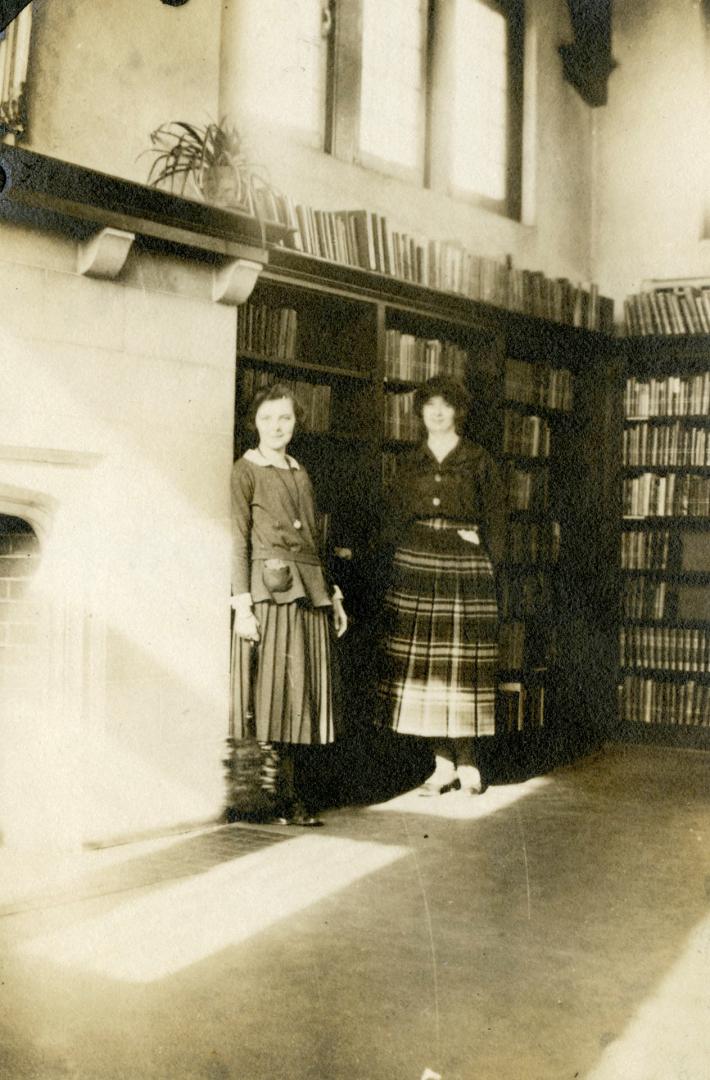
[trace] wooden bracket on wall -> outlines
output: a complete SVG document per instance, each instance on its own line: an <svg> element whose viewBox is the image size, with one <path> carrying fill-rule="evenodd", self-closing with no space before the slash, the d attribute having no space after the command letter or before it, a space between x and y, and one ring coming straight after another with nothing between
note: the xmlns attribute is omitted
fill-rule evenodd
<svg viewBox="0 0 710 1080"><path fill-rule="evenodd" d="M113 279L119 274L124 265L135 238L136 234L111 227L106 227L89 239L78 245L77 269L80 274L92 277Z"/></svg>
<svg viewBox="0 0 710 1080"><path fill-rule="evenodd" d="M612 26L612 0L567 0L571 19L574 41L570 44L564 44L559 47L565 79L575 88L586 103L593 107L606 106L608 78L617 65L612 56L611 46Z"/></svg>
<svg viewBox="0 0 710 1080"><path fill-rule="evenodd" d="M263 264L242 258L238 258L225 263L222 267L214 269L212 297L214 301L236 306L245 302L252 293Z"/></svg>

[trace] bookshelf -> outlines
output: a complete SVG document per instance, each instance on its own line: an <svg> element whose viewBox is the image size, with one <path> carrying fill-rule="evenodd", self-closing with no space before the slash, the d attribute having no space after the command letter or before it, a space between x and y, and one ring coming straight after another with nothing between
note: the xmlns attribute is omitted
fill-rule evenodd
<svg viewBox="0 0 710 1080"><path fill-rule="evenodd" d="M361 731L370 725L376 656L373 629L378 611L377 542L382 486L419 434L411 419L411 398L418 382L442 370L467 382L474 402L468 435L488 448L500 463L509 497L508 546L501 579L503 665L501 669L500 736L554 744L559 755L581 749L598 738L601 711L614 709L616 641L608 609L599 616L599 569L613 567L616 533L603 545L597 528L580 550L574 539L576 527L613 509L613 484L601 490L600 469L607 479L614 437L609 422L614 384L606 369L613 350L608 335L525 314L282 247L275 247L248 304L239 309L235 456L249 444L244 429L244 411L258 381L280 377L295 383L309 415L308 428L294 439L293 452L309 468L320 507L328 516L334 572L346 596L352 626L343 644L348 724ZM589 574L590 550L596 571Z"/></svg>
<svg viewBox="0 0 710 1080"><path fill-rule="evenodd" d="M619 645L619 724L623 737L710 748L710 336L696 331L682 335L676 329L662 335L649 332L627 340L623 395L622 475L621 594ZM650 312L689 311L703 311L704 293L680 290L655 292L653 305L648 293L642 310L640 298L633 298L635 313Z"/></svg>

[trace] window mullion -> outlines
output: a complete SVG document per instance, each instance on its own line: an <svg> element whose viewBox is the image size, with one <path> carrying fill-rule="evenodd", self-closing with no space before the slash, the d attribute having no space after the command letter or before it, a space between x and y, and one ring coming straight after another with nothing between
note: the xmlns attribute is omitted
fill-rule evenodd
<svg viewBox="0 0 710 1080"><path fill-rule="evenodd" d="M357 159L359 143L362 55L362 0L349 0L345 3L331 0L332 35L331 46L332 61L329 67L328 114L326 122L327 148L334 156L346 161L353 161Z"/></svg>

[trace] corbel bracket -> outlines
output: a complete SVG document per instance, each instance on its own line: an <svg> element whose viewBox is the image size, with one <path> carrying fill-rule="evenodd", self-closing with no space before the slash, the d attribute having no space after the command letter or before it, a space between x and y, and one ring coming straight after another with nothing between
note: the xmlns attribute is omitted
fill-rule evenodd
<svg viewBox="0 0 710 1080"><path fill-rule="evenodd" d="M241 258L237 258L229 261L222 266L214 270L212 297L214 301L235 306L242 304L248 299L252 292L264 264Z"/></svg>
<svg viewBox="0 0 710 1080"><path fill-rule="evenodd" d="M606 106L608 77L617 65L611 54L612 14L612 0L567 0L571 21L574 41L570 44L563 44L559 47L565 79L575 88L586 103L593 107Z"/></svg>
<svg viewBox="0 0 710 1080"><path fill-rule="evenodd" d="M135 238L134 233L110 227L106 227L78 246L77 267L79 273L85 276L112 279L117 277L124 265Z"/></svg>

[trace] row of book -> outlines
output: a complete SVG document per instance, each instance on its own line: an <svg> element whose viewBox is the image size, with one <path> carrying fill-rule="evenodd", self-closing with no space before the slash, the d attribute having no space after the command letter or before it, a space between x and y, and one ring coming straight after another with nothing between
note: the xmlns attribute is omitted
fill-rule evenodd
<svg viewBox="0 0 710 1080"><path fill-rule="evenodd" d="M508 480L508 508L512 511L529 511L535 513L545 512L549 507L549 470L545 468L536 468L533 472L517 468L512 468L509 473Z"/></svg>
<svg viewBox="0 0 710 1080"><path fill-rule="evenodd" d="M642 422L626 428L623 434L623 462L628 465L710 466L710 429L682 425L676 421L671 424L661 426Z"/></svg>
<svg viewBox="0 0 710 1080"><path fill-rule="evenodd" d="M572 408L572 393L573 381L571 372L566 369L548 367L542 364L534 364L512 358L506 358L504 373L504 395L506 399L532 405L538 405L557 410L568 411Z"/></svg>
<svg viewBox="0 0 710 1080"><path fill-rule="evenodd" d="M396 277L434 289L460 294L475 300L581 327L611 332L613 328L613 300L599 295L598 285L591 284L588 289L573 285L567 278L550 279L541 272L513 268L508 257L502 259L475 255L458 243L428 239L395 229L383 215L364 210L320 210L285 199L285 223L291 231L284 242L296 250L332 261Z"/></svg>
<svg viewBox="0 0 710 1080"><path fill-rule="evenodd" d="M508 528L506 555L506 561L512 564L551 564L558 562L560 547L560 527L558 522L552 521L542 523L518 521L509 521Z"/></svg>
<svg viewBox="0 0 710 1080"><path fill-rule="evenodd" d="M622 603L623 617L627 620L639 620L662 619L666 613L667 585L666 581L655 581L642 578L635 578L626 580L622 595Z"/></svg>
<svg viewBox="0 0 710 1080"><path fill-rule="evenodd" d="M624 396L624 414L629 419L643 419L656 416L685 416L689 415L706 416L710 411L710 370L700 374L680 376L672 375L662 378L652 378L646 379L630 378L626 381Z"/></svg>
<svg viewBox="0 0 710 1080"><path fill-rule="evenodd" d="M710 333L710 284L699 287L685 286L672 286L660 287L630 296L623 302L627 334L632 336L692 334Z"/></svg>
<svg viewBox="0 0 710 1080"><path fill-rule="evenodd" d="M620 627L619 638L619 649L620 665L625 668L639 667L688 672L710 672L710 632L696 628L643 625L628 625Z"/></svg>
<svg viewBox="0 0 710 1080"><path fill-rule="evenodd" d="M518 670L523 668L524 664L525 630L525 624L521 621L505 621L500 624L499 635L499 666L506 670Z"/></svg>
<svg viewBox="0 0 710 1080"><path fill-rule="evenodd" d="M421 424L414 411L414 391L402 393L386 393L384 400L384 438L412 442L418 441L421 436Z"/></svg>
<svg viewBox="0 0 710 1080"><path fill-rule="evenodd" d="M326 384L312 383L301 380L285 380L271 372L260 371L247 367L242 370L240 383L245 402L250 400L257 391L278 381L288 387L304 411L302 430L313 433L323 433L328 431L330 427L331 387Z"/></svg>
<svg viewBox="0 0 710 1080"><path fill-rule="evenodd" d="M389 379L422 382L436 375L443 374L449 375L462 382L467 378L468 352L455 343L436 339L425 339L391 328L385 332L385 377Z"/></svg>
<svg viewBox="0 0 710 1080"><path fill-rule="evenodd" d="M662 569L667 569L668 564L670 541L670 532L666 530L643 531L632 530L621 532L621 562L622 568L631 570Z"/></svg>
<svg viewBox="0 0 710 1080"><path fill-rule="evenodd" d="M291 360L295 359L298 327L298 318L296 310L286 307L275 308L271 306L249 302L237 309L237 347L240 352L254 353Z"/></svg>
<svg viewBox="0 0 710 1080"><path fill-rule="evenodd" d="M710 477L685 474L681 475L674 474L662 475L650 472L645 472L636 477L625 477L623 487L623 512L626 517L671 516L699 516L706 517L710 515Z"/></svg>
<svg viewBox="0 0 710 1080"><path fill-rule="evenodd" d="M667 682L636 676L626 676L619 688L620 714L623 721L633 723L682 725L710 727L710 684L688 680L681 683Z"/></svg>
<svg viewBox="0 0 710 1080"><path fill-rule="evenodd" d="M550 427L545 419L536 415L522 415L511 410L505 410L503 428L503 453L515 456L540 457L548 457L550 450Z"/></svg>
<svg viewBox="0 0 710 1080"><path fill-rule="evenodd" d="M502 618L515 619L524 619L547 614L551 609L552 598L548 575L538 572L518 575L504 574L502 578L500 589L500 609Z"/></svg>

